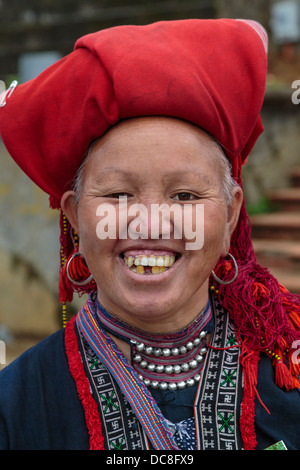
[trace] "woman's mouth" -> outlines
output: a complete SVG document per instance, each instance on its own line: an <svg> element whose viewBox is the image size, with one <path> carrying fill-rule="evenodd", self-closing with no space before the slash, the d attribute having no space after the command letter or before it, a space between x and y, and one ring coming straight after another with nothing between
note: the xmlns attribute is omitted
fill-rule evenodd
<svg viewBox="0 0 300 470"><path fill-rule="evenodd" d="M141 275L148 274L148 275L155 274L159 274L167 271L176 261L180 256L179 254L167 252L157 253L149 253L141 252L143 253L124 252L121 256L125 264L131 271Z"/></svg>

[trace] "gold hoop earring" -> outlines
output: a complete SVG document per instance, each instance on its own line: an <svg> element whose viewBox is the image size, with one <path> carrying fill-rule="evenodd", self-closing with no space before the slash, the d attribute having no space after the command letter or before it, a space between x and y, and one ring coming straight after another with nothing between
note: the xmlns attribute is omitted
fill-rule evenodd
<svg viewBox="0 0 300 470"><path fill-rule="evenodd" d="M221 279L215 274L214 270L212 270L212 274L215 280L220 284L224 285L228 285L234 282L236 279L238 275L238 266L236 261L232 254L228 253L227 254L232 260L234 265L235 271L233 278L227 281L225 281Z"/></svg>

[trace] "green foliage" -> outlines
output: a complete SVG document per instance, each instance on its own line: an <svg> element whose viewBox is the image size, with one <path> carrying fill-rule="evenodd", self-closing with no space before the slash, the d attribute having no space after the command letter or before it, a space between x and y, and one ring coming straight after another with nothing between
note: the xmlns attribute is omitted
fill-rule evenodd
<svg viewBox="0 0 300 470"><path fill-rule="evenodd" d="M252 204L246 204L246 208L248 212L249 215L254 215L258 214L267 213L271 211L272 210L271 206L270 201L267 197L264 197L261 199L256 203Z"/></svg>

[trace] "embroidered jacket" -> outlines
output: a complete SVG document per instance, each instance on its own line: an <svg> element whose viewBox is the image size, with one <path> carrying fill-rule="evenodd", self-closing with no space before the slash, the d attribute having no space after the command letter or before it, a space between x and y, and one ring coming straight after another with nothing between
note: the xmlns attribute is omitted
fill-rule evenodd
<svg viewBox="0 0 300 470"><path fill-rule="evenodd" d="M132 450L157 448L156 436L151 439L117 381L90 348L73 319L66 328L56 333L25 353L13 363L0 372L0 449L52 449L125 449ZM197 435L197 445L199 449L247 449L247 440L243 439L240 423L243 397L242 371L238 359L238 348L222 349L230 337L232 342L234 331L224 315L220 315L216 322L214 345L222 344L210 350L196 396L195 418ZM300 410L300 399L298 390L286 391L278 388L274 383L273 371L269 358L261 356L258 369L258 397L253 397L253 415L246 416L245 425L250 433L255 432L255 449L263 449L279 441L283 441L288 449L300 449L300 436L298 430L298 418ZM172 438L164 435L165 441L174 445ZM98 379L92 376L94 371L100 372ZM157 416L161 416L160 410L156 409Z"/></svg>

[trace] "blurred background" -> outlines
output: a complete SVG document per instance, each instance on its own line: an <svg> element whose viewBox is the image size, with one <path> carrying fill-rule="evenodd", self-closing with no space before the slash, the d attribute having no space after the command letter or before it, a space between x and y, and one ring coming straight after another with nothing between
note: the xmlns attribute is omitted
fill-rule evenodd
<svg viewBox="0 0 300 470"><path fill-rule="evenodd" d="M300 65L300 0L254 0L250 2L237 0L68 0L0 0L0 78L8 86L15 78L21 83L31 79L52 63L72 51L76 39L83 35L108 27L124 24L144 24L156 21L190 18L245 18L257 20L265 27L269 35L269 67L266 93L262 113L265 132L259 139L244 170L245 195L248 209L252 219L253 241L260 262L271 270L288 289L300 294ZM13 358L38 341L61 327L61 307L58 301L57 290L59 262L59 248L58 213L49 209L48 198L19 169L9 156L0 140L0 342L1 346L0 369L6 366ZM84 299L75 298L71 307L72 311L77 311Z"/></svg>

